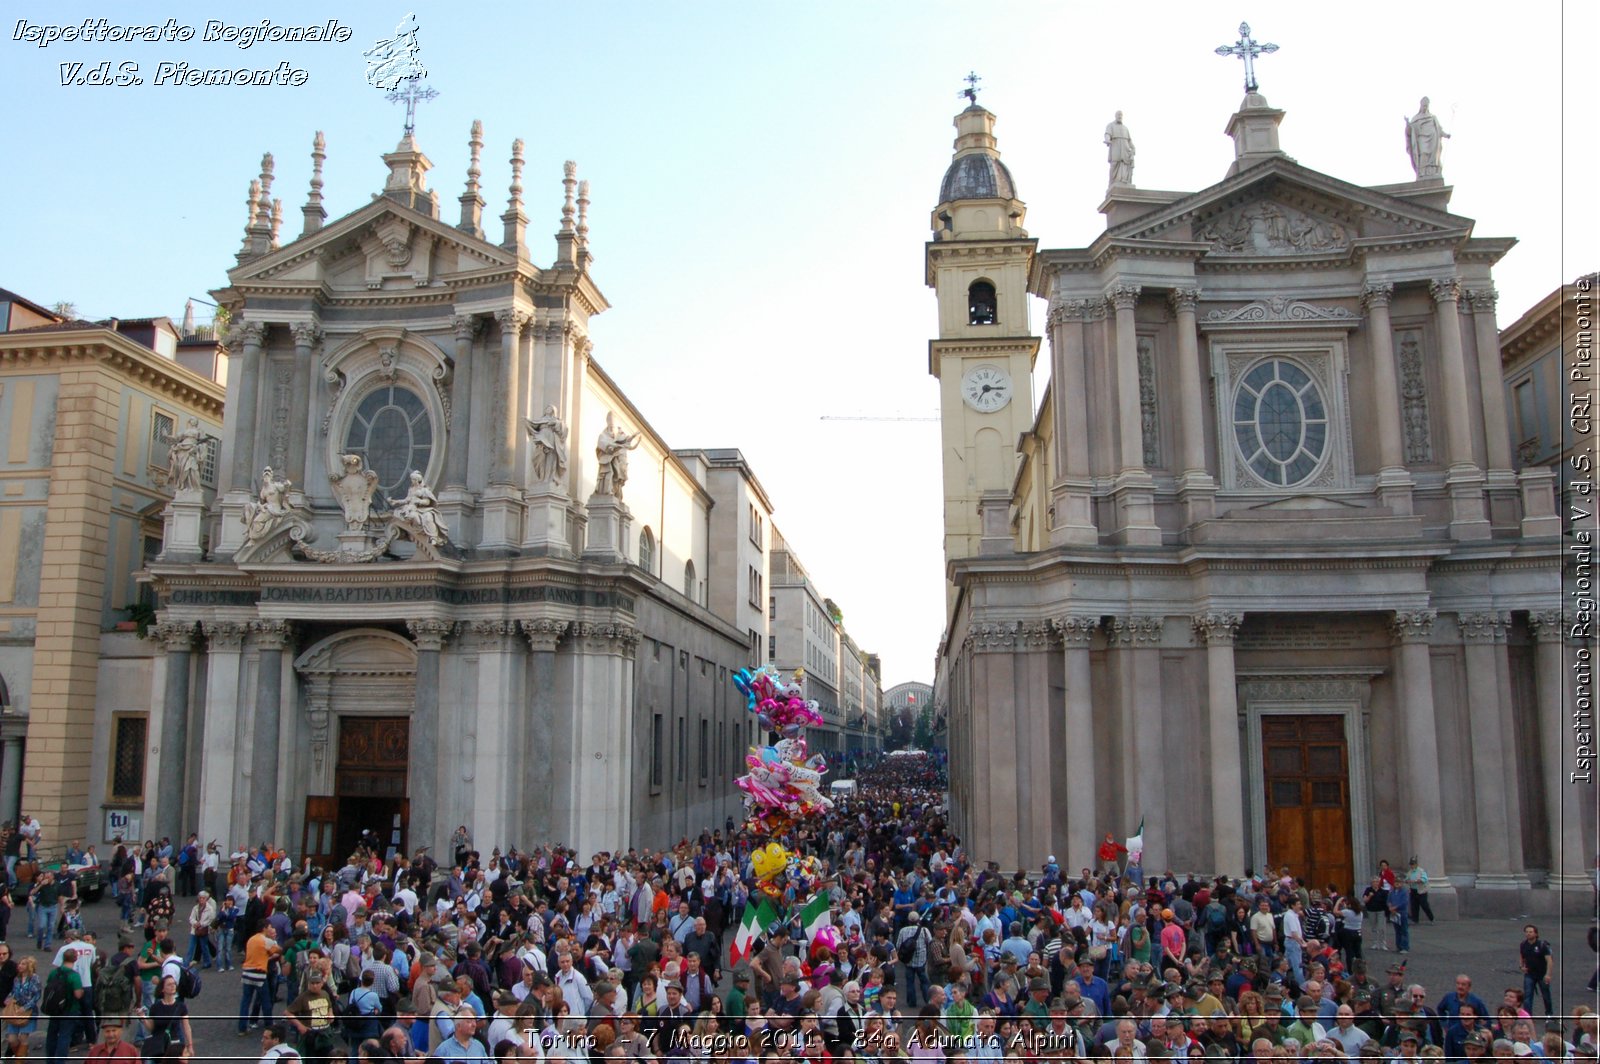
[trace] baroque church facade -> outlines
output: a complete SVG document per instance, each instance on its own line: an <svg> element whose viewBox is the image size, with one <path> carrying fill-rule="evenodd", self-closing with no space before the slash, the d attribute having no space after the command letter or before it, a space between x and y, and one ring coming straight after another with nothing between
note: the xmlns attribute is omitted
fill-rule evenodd
<svg viewBox="0 0 1600 1064"><path fill-rule="evenodd" d="M1492 269L1515 241L1475 235L1472 220L1451 213L1438 155L1440 129L1425 105L1410 124L1415 181L1364 188L1300 165L1279 147L1281 112L1252 90L1228 124L1236 158L1222 180L1200 192L1152 191L1133 184L1131 136L1118 118L1107 131L1111 168L1104 232L1087 247L1046 251L1024 229L1025 205L996 145L993 115L974 102L954 120L958 134L926 247L926 276L940 311L928 369L940 382L949 614L938 657L937 698L949 721L952 817L976 858L1029 868L1054 853L1071 869L1093 865L1098 840L1144 827L1146 871L1239 873L1286 864L1311 885L1360 886L1385 858L1402 870L1412 855L1433 878L1433 906L1523 912L1585 904L1594 862L1594 789L1568 782L1560 578L1564 543L1549 469L1514 469L1501 382ZM1029 326L1029 295L1049 302L1045 337ZM1049 360L1049 382L1035 402L1030 377L1040 354Z"/></svg>
<svg viewBox="0 0 1600 1064"><path fill-rule="evenodd" d="M752 663L767 634L717 606L719 581L763 569L771 506L739 454L671 450L593 357L588 323L608 306L591 272L587 187L569 161L554 261L535 264L522 197L523 141L513 144L509 203L498 221L485 219L477 123L458 222L442 220L438 193L426 186L431 165L409 130L386 162L382 195L331 222L321 198L324 145L318 134L300 235L282 241L271 156L250 191L244 243L217 299L231 320L231 360L216 493L178 492L167 512L162 554L147 569L159 600L145 833L236 844L269 841L322 861L342 858L364 829L407 853L425 845L440 851L459 824L484 846L569 844L588 854L692 835L740 811L733 779L752 732L728 672ZM729 540L743 546L713 549L713 508Z"/></svg>

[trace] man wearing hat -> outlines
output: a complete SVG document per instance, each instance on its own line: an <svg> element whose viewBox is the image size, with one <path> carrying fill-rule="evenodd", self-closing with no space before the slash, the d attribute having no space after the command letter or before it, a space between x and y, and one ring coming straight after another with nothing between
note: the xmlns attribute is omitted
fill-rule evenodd
<svg viewBox="0 0 1600 1064"><path fill-rule="evenodd" d="M750 977L748 971L741 968L733 973L731 980L732 986L724 1000L724 1012L735 1019L735 1024L747 1014L748 1008L747 996L749 991Z"/></svg>
<svg viewBox="0 0 1600 1064"><path fill-rule="evenodd" d="M1096 975L1094 961L1086 954L1078 961L1076 975L1072 981L1083 998L1093 1002L1100 1015L1108 1015L1110 1011L1110 994L1109 987L1105 980Z"/></svg>
<svg viewBox="0 0 1600 1064"><path fill-rule="evenodd" d="M675 1058L682 1059L690 1055L681 1045L682 1034L687 1034L694 1021L693 1013L683 998L682 985L670 980L666 985L667 1004L660 1012L657 1020L654 1046L656 1055L661 1059ZM791 994L798 1001L797 986L793 986L786 977L782 986L784 995ZM787 1015L797 1015L797 1009Z"/></svg>
<svg viewBox="0 0 1600 1064"><path fill-rule="evenodd" d="M1050 987L1048 979L1036 976L1029 979L1027 984L1028 1000L1022 1010L1022 1018L1031 1022L1036 1030L1043 1030L1049 1025L1050 1009L1048 1002Z"/></svg>
<svg viewBox="0 0 1600 1064"><path fill-rule="evenodd" d="M89 1049L87 1059L91 1061L113 1061L118 1060L137 1061L141 1058L139 1051L133 1044L123 1041L123 1017L119 1015L105 1017L100 1024L100 1040Z"/></svg>

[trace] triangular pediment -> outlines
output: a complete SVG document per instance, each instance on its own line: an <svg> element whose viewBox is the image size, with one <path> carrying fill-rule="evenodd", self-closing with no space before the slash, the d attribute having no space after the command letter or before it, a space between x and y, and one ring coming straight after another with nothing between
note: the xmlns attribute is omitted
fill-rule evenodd
<svg viewBox="0 0 1600 1064"><path fill-rule="evenodd" d="M1114 242L1205 244L1207 257L1279 257L1283 256L1342 257L1360 243L1458 241L1470 236L1472 220L1434 209L1390 193L1350 184L1309 169L1285 158L1259 164L1207 189L1191 194L1112 228L1100 240Z"/></svg>
<svg viewBox="0 0 1600 1064"><path fill-rule="evenodd" d="M508 250L386 198L380 196L367 205L285 245L228 271L234 286L266 285L291 287L318 286L332 290L369 291L429 287L446 278L516 271L518 258Z"/></svg>

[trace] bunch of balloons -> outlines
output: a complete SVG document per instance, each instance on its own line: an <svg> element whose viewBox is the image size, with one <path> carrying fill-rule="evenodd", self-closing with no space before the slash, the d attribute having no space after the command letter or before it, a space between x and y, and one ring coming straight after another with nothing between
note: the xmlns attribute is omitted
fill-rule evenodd
<svg viewBox="0 0 1600 1064"><path fill-rule="evenodd" d="M828 765L821 755L808 756L804 730L809 725L819 725L824 721L815 702L804 699L799 681L785 681L771 664L757 670L741 669L733 677L735 684L746 697L748 710L756 714L762 730L782 736L771 745L751 749L745 758L750 771L735 782L745 794L747 832L767 839L789 832L803 820L831 809L833 803L818 789ZM760 890L774 898L782 895L785 876L816 878L815 859L792 854L775 842L770 842L752 854L752 866Z"/></svg>

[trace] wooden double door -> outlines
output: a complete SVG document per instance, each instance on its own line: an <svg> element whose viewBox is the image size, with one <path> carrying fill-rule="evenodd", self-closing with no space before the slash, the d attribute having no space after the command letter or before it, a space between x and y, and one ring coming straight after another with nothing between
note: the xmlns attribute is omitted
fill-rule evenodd
<svg viewBox="0 0 1600 1064"><path fill-rule="evenodd" d="M334 795L308 796L301 851L322 867L341 866L367 831L386 856L393 852L406 852L409 811L407 780L409 765L409 717L340 716L338 723L338 757L335 768Z"/></svg>
<svg viewBox="0 0 1600 1064"><path fill-rule="evenodd" d="M1342 715L1271 715L1261 717L1268 867L1275 874L1284 864L1311 889L1324 889L1331 883L1341 892L1349 891L1354 884L1348 747Z"/></svg>

